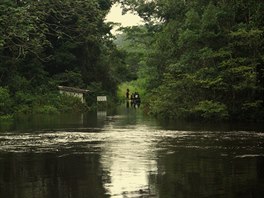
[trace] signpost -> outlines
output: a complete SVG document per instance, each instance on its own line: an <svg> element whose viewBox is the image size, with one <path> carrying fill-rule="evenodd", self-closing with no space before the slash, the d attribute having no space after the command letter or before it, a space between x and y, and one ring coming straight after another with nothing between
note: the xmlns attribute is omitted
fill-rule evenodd
<svg viewBox="0 0 264 198"><path fill-rule="evenodd" d="M107 96L97 96L97 102L107 102Z"/></svg>
<svg viewBox="0 0 264 198"><path fill-rule="evenodd" d="M101 109L100 110L104 109L104 111L107 107L107 96L97 96L97 109Z"/></svg>

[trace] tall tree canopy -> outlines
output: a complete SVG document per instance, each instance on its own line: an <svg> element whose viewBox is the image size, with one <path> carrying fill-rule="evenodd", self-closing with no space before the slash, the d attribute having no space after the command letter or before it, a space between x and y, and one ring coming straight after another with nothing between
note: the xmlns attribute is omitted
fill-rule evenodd
<svg viewBox="0 0 264 198"><path fill-rule="evenodd" d="M112 26L105 22L105 18L112 5L112 0L66 0L62 1L50 0L2 0L0 6L0 87L8 92L15 99L14 104L21 103L21 96L26 99L33 95L44 94L53 90L59 85L71 86L92 89L97 91L115 95L117 83L121 80L118 77L117 68L122 68L122 56L118 51L113 43L113 37L110 31Z"/></svg>
<svg viewBox="0 0 264 198"><path fill-rule="evenodd" d="M22 86L23 82L34 87L38 87L45 82L47 77L51 77L62 84L83 87L87 84L93 82L99 82L106 88L115 90L116 79L113 76L114 69L110 67L114 54L115 48L111 41L111 27L103 21L112 4L111 0L67 0L63 1L45 0L41 1L25 0L6 0L1 2L0 7L0 29L1 33L0 42L0 56L1 60L0 69L0 86L8 86L13 91ZM112 89L110 85L114 85Z"/></svg>
<svg viewBox="0 0 264 198"><path fill-rule="evenodd" d="M237 119L259 119L263 118L264 78L263 73L264 67L263 63L264 51L264 17L262 13L264 12L264 2L261 0L239 0L233 1L201 0L152 0L148 1L142 0L120 0L125 9L131 9L137 12L151 25L159 26L159 32L156 33L155 41L152 47L156 51L148 57L148 67L153 68L156 72L155 78L149 81L149 109L152 114L174 117L218 119L232 118Z"/></svg>

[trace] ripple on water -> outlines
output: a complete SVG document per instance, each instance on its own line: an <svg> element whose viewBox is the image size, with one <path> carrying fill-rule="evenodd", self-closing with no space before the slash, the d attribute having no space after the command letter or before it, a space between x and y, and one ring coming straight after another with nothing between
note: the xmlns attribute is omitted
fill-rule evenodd
<svg viewBox="0 0 264 198"><path fill-rule="evenodd" d="M242 131L235 132L197 131L162 130L141 125L136 125L123 128L116 128L110 125L102 130L94 129L78 129L51 131L42 131L31 133L0 133L0 152L5 153L20 152L47 153L52 152L56 153L57 158L64 160L71 159L72 155L84 155L97 154L100 166L103 171L107 173L107 178L104 182L104 187L109 196L114 197L158 197L159 192L155 191L155 187L149 185L151 177L155 177L166 178L171 173L169 168L181 168L182 164L194 166L192 165L204 157L203 162L207 162L206 167L213 161L220 158L217 163L226 158L230 159L237 158L249 158L264 157L264 137L263 133L258 133ZM169 159L174 159L174 163L170 164ZM164 169L167 162L169 169ZM233 161L244 161L239 159Z"/></svg>
<svg viewBox="0 0 264 198"><path fill-rule="evenodd" d="M263 148L264 133L258 133L243 131L232 132L198 131L191 131L161 130L144 126L137 126L137 128L106 128L103 130L93 129L83 129L63 131L49 131L30 133L0 133L0 151L5 152L27 152L30 150L38 152L44 152L62 150L68 150L81 148L88 150L94 148L103 148L106 144L110 144L112 148L116 147L120 147L120 153L129 153L132 149L136 153L142 149L146 149L150 151L155 150L161 150L165 148L170 151L171 147L173 153L176 148L201 149L233 149L240 148L248 149L257 147L258 149Z"/></svg>

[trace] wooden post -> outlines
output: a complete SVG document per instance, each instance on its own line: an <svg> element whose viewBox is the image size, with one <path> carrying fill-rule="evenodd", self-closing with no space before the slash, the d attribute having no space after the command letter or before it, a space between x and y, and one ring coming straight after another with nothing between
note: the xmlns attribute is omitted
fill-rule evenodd
<svg viewBox="0 0 264 198"><path fill-rule="evenodd" d="M107 107L107 96L97 96L97 108L102 108L100 107L105 108Z"/></svg>

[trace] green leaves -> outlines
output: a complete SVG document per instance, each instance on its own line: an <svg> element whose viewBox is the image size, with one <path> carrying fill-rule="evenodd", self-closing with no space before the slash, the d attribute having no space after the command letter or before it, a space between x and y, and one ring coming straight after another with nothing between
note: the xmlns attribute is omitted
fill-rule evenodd
<svg viewBox="0 0 264 198"><path fill-rule="evenodd" d="M0 5L0 86L6 86L12 96L19 90L28 94L27 97L36 93L43 95L43 93L52 91L59 85L63 85L74 86L82 88L87 88L88 84L95 83L101 83L104 92L110 92L114 94L115 92L118 75L115 70L123 64L119 55L112 41L111 28L109 24L104 23L105 17L111 6L112 0L65 0L61 1L51 0L32 1L28 0L19 1L3 0ZM25 101L21 99L18 103L27 108L29 104ZM49 103L44 109L50 110Z"/></svg>
<svg viewBox="0 0 264 198"><path fill-rule="evenodd" d="M10 94L8 89L4 88L5 87L0 87L0 116L3 115L10 113L10 110L12 102Z"/></svg>
<svg viewBox="0 0 264 198"><path fill-rule="evenodd" d="M224 119L228 117L238 119L258 119L262 111L256 111L256 107L263 109L264 84L263 67L263 37L263 25L264 19L262 13L264 7L263 2L259 0L253 1L198 1L192 0L188 1L162 0L153 1L155 5L152 10L163 22L160 26L161 31L156 34L154 49L154 55L148 58L146 62L149 68L155 68L157 74L149 87L151 94L151 98L149 101L149 108L151 113L168 117L193 117L207 119ZM123 1L126 5L130 3L135 10L145 2L133 0L133 2L129 1ZM247 111L252 113L254 116L246 116ZM252 111L259 112L255 114Z"/></svg>
<svg viewBox="0 0 264 198"><path fill-rule="evenodd" d="M206 100L205 101L201 101L194 107L192 111L199 116L200 116L205 119L222 120L227 119L229 115L228 114L227 107L223 104L218 102Z"/></svg>
<svg viewBox="0 0 264 198"><path fill-rule="evenodd" d="M50 42L46 38L47 29L47 25L41 24L40 26L40 21L45 17L45 13L35 12L36 8L35 4L30 5L26 5L21 7L17 7L7 6L1 5L1 23L2 29L1 40L4 41L2 44L3 49L7 50L12 53L10 54L12 58L20 59L25 57L28 54L33 54L41 59L42 55L41 54L44 48L50 45Z"/></svg>

